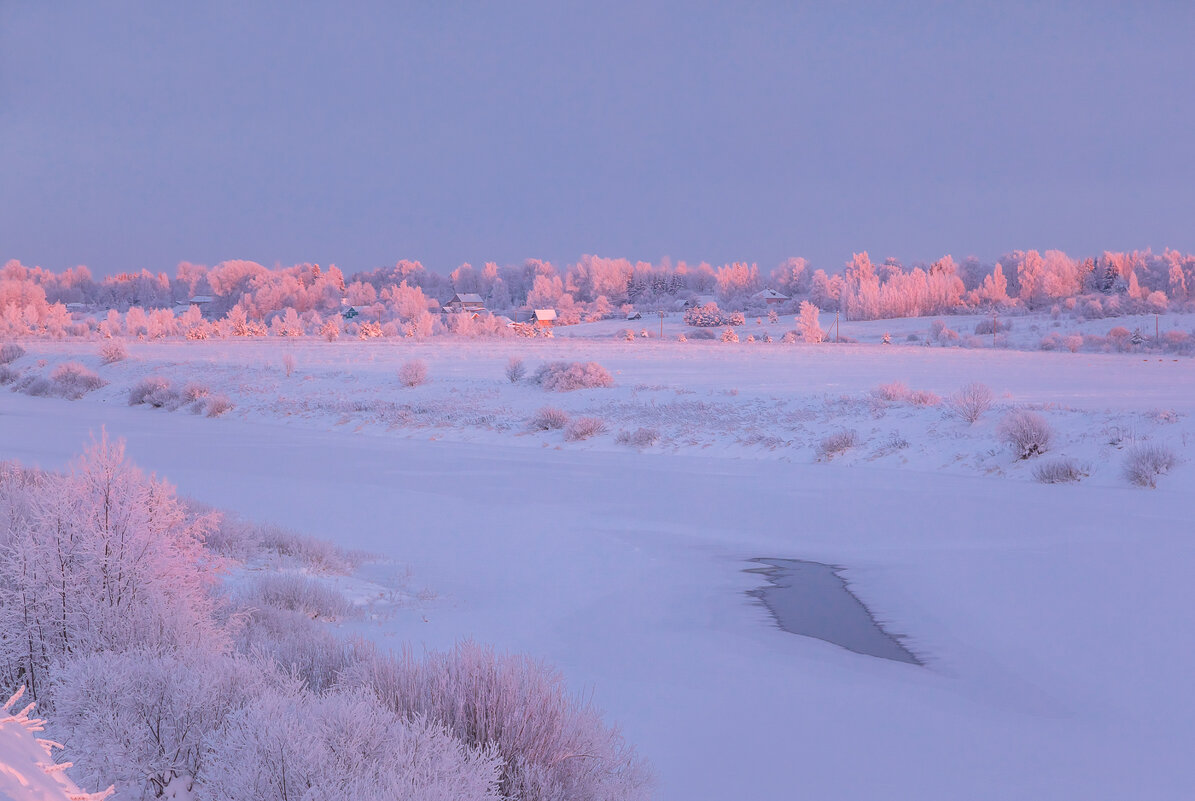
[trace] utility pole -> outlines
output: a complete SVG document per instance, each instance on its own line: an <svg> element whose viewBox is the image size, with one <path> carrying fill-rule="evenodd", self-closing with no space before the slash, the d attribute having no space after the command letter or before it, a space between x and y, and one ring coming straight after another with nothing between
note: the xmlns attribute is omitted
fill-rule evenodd
<svg viewBox="0 0 1195 801"><path fill-rule="evenodd" d="M663 340L663 330L665 313L663 309L659 309L660 329L660 339Z"/></svg>
<svg viewBox="0 0 1195 801"><path fill-rule="evenodd" d="M840 311L836 309L835 328L835 340L836 344L839 343L839 321Z"/></svg>
<svg viewBox="0 0 1195 801"><path fill-rule="evenodd" d="M1160 315L1156 313L1155 316L1155 341L1158 342L1160 341L1160 321L1159 319Z"/></svg>
<svg viewBox="0 0 1195 801"><path fill-rule="evenodd" d="M996 307L993 305L993 314L992 337L992 347L996 348L996 336L998 328L998 315Z"/></svg>

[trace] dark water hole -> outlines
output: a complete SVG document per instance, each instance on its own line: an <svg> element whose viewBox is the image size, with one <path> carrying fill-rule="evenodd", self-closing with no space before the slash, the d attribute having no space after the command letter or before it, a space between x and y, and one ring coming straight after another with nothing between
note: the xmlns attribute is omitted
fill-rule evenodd
<svg viewBox="0 0 1195 801"><path fill-rule="evenodd" d="M868 609L849 589L846 582L839 574L842 568L815 562L791 559L758 558L750 560L763 566L747 571L761 574L768 579L768 585L748 592L766 606L781 629L790 633L817 638L857 653L922 666L921 661L903 645L898 637L884 630Z"/></svg>

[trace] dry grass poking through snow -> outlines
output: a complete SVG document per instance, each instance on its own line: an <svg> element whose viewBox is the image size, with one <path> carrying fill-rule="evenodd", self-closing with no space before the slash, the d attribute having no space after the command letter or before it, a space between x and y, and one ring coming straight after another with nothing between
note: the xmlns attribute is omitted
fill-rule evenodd
<svg viewBox="0 0 1195 801"><path fill-rule="evenodd" d="M565 428L569 421L569 415L562 410L554 407L541 407L529 421L529 427L533 430L538 431L559 430Z"/></svg>
<svg viewBox="0 0 1195 801"><path fill-rule="evenodd" d="M1088 470L1074 459L1067 457L1062 457L1045 462L1034 469L1034 477L1038 482L1047 484L1068 483L1075 483L1088 475Z"/></svg>
<svg viewBox="0 0 1195 801"><path fill-rule="evenodd" d="M853 430L843 430L822 439L818 444L816 452L819 461L828 461L834 457L846 452L857 445L859 440L857 432Z"/></svg>
<svg viewBox="0 0 1195 801"><path fill-rule="evenodd" d="M569 441L578 441L585 440L603 433L608 429L604 420L596 417L582 417L572 421L566 426L564 431L565 439Z"/></svg>

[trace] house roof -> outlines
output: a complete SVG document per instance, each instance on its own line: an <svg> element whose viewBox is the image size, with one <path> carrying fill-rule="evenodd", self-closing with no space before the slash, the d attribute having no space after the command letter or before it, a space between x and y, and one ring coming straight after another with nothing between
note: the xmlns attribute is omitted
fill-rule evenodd
<svg viewBox="0 0 1195 801"><path fill-rule="evenodd" d="M197 295L189 299L188 303L195 304L209 303L213 302L213 297L206 295Z"/></svg>
<svg viewBox="0 0 1195 801"><path fill-rule="evenodd" d="M534 316L537 321L551 321L556 319L557 315L555 309L536 309L534 312Z"/></svg>
<svg viewBox="0 0 1195 801"><path fill-rule="evenodd" d="M479 294L473 293L463 293L465 294L456 293L449 302L472 303L484 303L483 299Z"/></svg>
<svg viewBox="0 0 1195 801"><path fill-rule="evenodd" d="M753 298L760 299L769 299L786 300L790 297L770 288L767 288L753 295Z"/></svg>

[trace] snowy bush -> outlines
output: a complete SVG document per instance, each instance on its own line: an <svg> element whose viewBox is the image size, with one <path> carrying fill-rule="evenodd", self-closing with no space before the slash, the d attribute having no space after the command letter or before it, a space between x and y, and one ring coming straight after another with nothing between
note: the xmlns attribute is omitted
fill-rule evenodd
<svg viewBox="0 0 1195 801"><path fill-rule="evenodd" d="M180 656L150 652L103 653L69 659L56 673L51 687L53 734L62 741L80 779L89 784L114 781L120 798L150 798L169 793L178 798L176 780L187 789L203 781L205 768L209 763L206 743L228 716L271 687L297 692L297 684L261 661L196 652Z"/></svg>
<svg viewBox="0 0 1195 801"><path fill-rule="evenodd" d="M612 376L606 369L596 362L583 363L558 361L544 364L537 369L532 380L547 391L563 392L589 388L610 387L614 384Z"/></svg>
<svg viewBox="0 0 1195 801"><path fill-rule="evenodd" d="M1073 458L1063 457L1047 461L1036 467L1034 471L1034 477L1038 482L1049 484L1078 482L1087 475L1087 471Z"/></svg>
<svg viewBox="0 0 1195 801"><path fill-rule="evenodd" d="M645 428L641 427L632 432L630 431L620 431L615 440L620 444L638 448L645 448L653 446L660 439L660 435L659 431L653 428Z"/></svg>
<svg viewBox="0 0 1195 801"><path fill-rule="evenodd" d="M233 408L233 403L226 395L220 394L207 396L206 405L206 416L212 418L220 416Z"/></svg>
<svg viewBox="0 0 1195 801"><path fill-rule="evenodd" d="M1024 460L1047 451L1050 444L1052 433L1048 423L1040 414L1022 409L1017 409L1007 414L998 425L997 433L1001 440L1012 448L1018 460Z"/></svg>
<svg viewBox="0 0 1195 801"><path fill-rule="evenodd" d="M816 453L819 460L828 461L834 457L849 450L858 444L858 434L853 430L843 430L824 438L817 444Z"/></svg>
<svg viewBox="0 0 1195 801"><path fill-rule="evenodd" d="M9 364L18 359L25 354L25 350L17 344L13 343L5 343L0 346L0 365Z"/></svg>
<svg viewBox="0 0 1195 801"><path fill-rule="evenodd" d="M961 419L971 424L977 422L991 407L993 400L993 393L985 384L978 382L973 382L964 386L950 397L948 404L949 410Z"/></svg>
<svg viewBox="0 0 1195 801"><path fill-rule="evenodd" d="M78 399L88 392L104 386L107 382L91 370L77 362L67 362L59 365L53 370L50 376L50 380L53 386L53 393L61 397L72 400Z"/></svg>
<svg viewBox="0 0 1195 801"><path fill-rule="evenodd" d="M185 383L180 393L180 398L183 403L193 403L207 397L211 394L209 388L205 385L193 381Z"/></svg>
<svg viewBox="0 0 1195 801"><path fill-rule="evenodd" d="M282 360L284 372L287 377L291 377L296 369L296 359L294 355L288 352L283 355Z"/></svg>
<svg viewBox="0 0 1195 801"><path fill-rule="evenodd" d="M689 338L696 340L715 340L717 337L713 331L701 329L690 333Z"/></svg>
<svg viewBox="0 0 1195 801"><path fill-rule="evenodd" d="M570 421L564 430L565 439L569 441L578 441L587 439L605 432L607 428L605 421L596 417L583 417Z"/></svg>
<svg viewBox="0 0 1195 801"><path fill-rule="evenodd" d="M737 333L734 329L728 326L723 331L721 337L721 342L731 343L735 343L739 342L739 337Z"/></svg>
<svg viewBox="0 0 1195 801"><path fill-rule="evenodd" d="M140 380L130 389L128 402L129 406L147 404L158 408L162 407L176 408L180 400L180 395L172 388L168 379L157 376L150 376Z"/></svg>
<svg viewBox="0 0 1195 801"><path fill-rule="evenodd" d="M1154 488L1160 475L1165 474L1177 464L1177 458L1174 452L1165 446L1155 443L1144 443L1131 447L1126 453L1124 465L1124 475L1131 483L1143 487Z"/></svg>
<svg viewBox="0 0 1195 801"><path fill-rule="evenodd" d="M500 760L494 748L481 743L471 748L433 721L404 715L383 706L375 696L361 690L336 692L325 696L291 692L268 692L229 716L217 732L210 737L210 752L202 782L197 786L196 801L259 801L263 799L302 799L306 801L446 801L460 799L500 801L498 782Z"/></svg>
<svg viewBox="0 0 1195 801"><path fill-rule="evenodd" d="M877 386L872 392L873 396L883 400L897 402L905 400L909 394L909 388L902 382L896 381Z"/></svg>
<svg viewBox="0 0 1195 801"><path fill-rule="evenodd" d="M251 608L237 608L234 644L238 652L256 659L266 659L277 665L279 669L299 679L311 690L322 691L331 687L345 670L373 653L372 646L359 639L344 639L323 623L315 621L303 613L260 604Z"/></svg>
<svg viewBox="0 0 1195 801"><path fill-rule="evenodd" d="M925 390L914 390L909 392L906 401L912 405L923 406L938 406L941 402L941 398L936 393Z"/></svg>
<svg viewBox="0 0 1195 801"><path fill-rule="evenodd" d="M780 341L784 344L795 344L797 341L797 333L794 331L786 331L782 336Z"/></svg>
<svg viewBox="0 0 1195 801"><path fill-rule="evenodd" d="M695 327L716 327L724 324L725 320L717 304L711 302L699 307L692 307L686 310L684 316L684 324Z"/></svg>
<svg viewBox="0 0 1195 801"><path fill-rule="evenodd" d="M525 377L526 373L526 368L522 359L515 357L511 357L507 363L505 370L505 375L508 381L513 384L517 383Z"/></svg>
<svg viewBox="0 0 1195 801"><path fill-rule="evenodd" d="M563 429L569 423L569 418L566 412L554 407L542 407L533 415L528 426L533 430L542 431Z"/></svg>
<svg viewBox="0 0 1195 801"><path fill-rule="evenodd" d="M407 720L421 719L445 727L450 734L474 749L493 744L500 759L500 790L503 798L531 801L630 801L649 798L650 777L644 764L616 730L605 726L598 710L569 697L560 673L525 656L500 654L488 647L464 642L448 652L433 652L418 660L409 651L365 661L346 671L343 686L362 686L374 692L392 710Z"/></svg>
<svg viewBox="0 0 1195 801"><path fill-rule="evenodd" d="M426 363L419 359L416 359L405 362L398 370L398 377L400 382L403 386L411 388L419 386L427 382L428 376L428 369Z"/></svg>
<svg viewBox="0 0 1195 801"><path fill-rule="evenodd" d="M0 385L6 385L12 383L18 379L21 372L6 365L0 365Z"/></svg>
<svg viewBox="0 0 1195 801"><path fill-rule="evenodd" d="M123 341L118 339L110 339L105 341L100 347L99 355L103 364L111 364L122 361L128 358L128 351Z"/></svg>
<svg viewBox="0 0 1195 801"><path fill-rule="evenodd" d="M352 611L352 605L344 595L326 583L315 578L293 573L268 573L258 577L240 592L238 599L242 605L252 607L260 604L290 611L297 611L312 619L336 620L345 617Z"/></svg>
<svg viewBox="0 0 1195 801"><path fill-rule="evenodd" d="M1013 326L1011 321L988 318L979 321L975 327L974 332L977 335L990 335L994 333L998 334L1012 330ZM945 329L945 324L943 323L943 329Z"/></svg>

